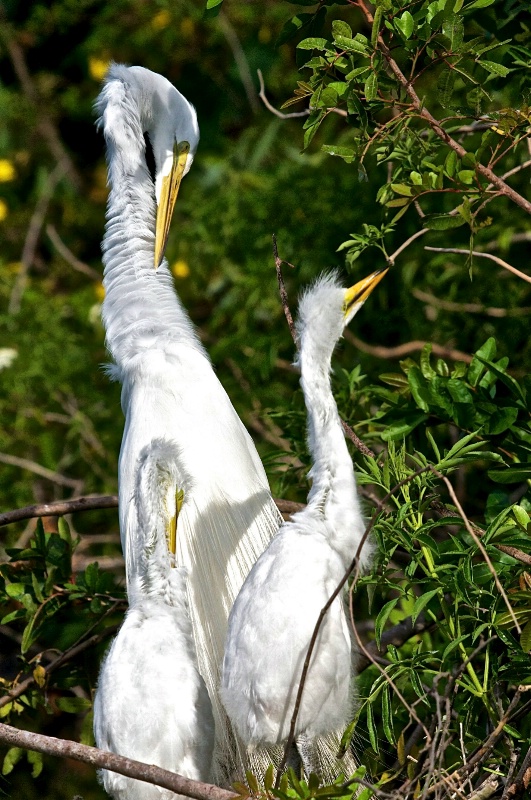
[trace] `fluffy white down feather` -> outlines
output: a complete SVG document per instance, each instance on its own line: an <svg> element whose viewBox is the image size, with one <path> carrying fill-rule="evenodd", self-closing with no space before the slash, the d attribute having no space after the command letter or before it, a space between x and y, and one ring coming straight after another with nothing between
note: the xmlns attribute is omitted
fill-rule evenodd
<svg viewBox="0 0 531 800"><path fill-rule="evenodd" d="M243 740L252 745L283 742L287 738L303 664L319 613L333 592L358 549L365 527L357 494L353 468L330 385L331 356L345 324L344 309L345 291L334 275L322 277L300 300L297 330L300 344L301 383L308 412L308 441L313 464L310 474L313 481L306 508L284 524L250 572L236 600L230 616L222 676L221 692L225 708ZM306 681L297 722L296 735L304 734L311 739L340 729L348 722L352 706L351 686L353 673L351 637L342 598L338 597L332 605L321 627ZM364 545L361 560L363 566L370 558L370 545Z"/></svg>
<svg viewBox="0 0 531 800"><path fill-rule="evenodd" d="M211 705L204 681L199 673L188 607L186 584L186 569L173 567L167 545L166 535L170 517L174 514L176 488L186 488L186 478L179 470L179 451L173 444L161 440L153 442L138 460L135 499L141 531L144 537L135 584L130 593L130 605L123 624L102 665L94 706L94 730L96 743L99 748L173 771L189 778L205 781L211 780L214 742L214 723ZM176 800L180 795L104 769L101 774L105 789L116 800Z"/></svg>

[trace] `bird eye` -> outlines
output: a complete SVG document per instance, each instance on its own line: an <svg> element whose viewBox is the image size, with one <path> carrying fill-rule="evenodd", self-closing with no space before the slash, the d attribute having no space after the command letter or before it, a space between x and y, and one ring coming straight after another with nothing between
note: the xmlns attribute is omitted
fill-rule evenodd
<svg viewBox="0 0 531 800"><path fill-rule="evenodd" d="M149 134L144 132L145 150L145 154L146 164L151 177L153 183L155 183L156 172L156 168L154 155L152 146L149 138Z"/></svg>

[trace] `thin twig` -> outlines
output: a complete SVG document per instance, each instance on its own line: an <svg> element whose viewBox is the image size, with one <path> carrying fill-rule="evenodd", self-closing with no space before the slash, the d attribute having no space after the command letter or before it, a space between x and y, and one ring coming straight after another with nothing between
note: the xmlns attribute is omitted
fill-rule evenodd
<svg viewBox="0 0 531 800"><path fill-rule="evenodd" d="M227 15L222 10L218 16L219 26L229 45L232 51L237 69L249 103L254 114L260 109L247 58L237 34Z"/></svg>
<svg viewBox="0 0 531 800"><path fill-rule="evenodd" d="M59 162L47 177L37 201L27 231L22 251L19 271L11 293L8 308L8 314L14 315L19 312L23 294L27 281L27 275L33 263L37 246L50 201L57 185L66 170L63 162Z"/></svg>
<svg viewBox="0 0 531 800"><path fill-rule="evenodd" d="M439 298L432 294L416 288L411 291L416 298L436 308L453 312L464 313L473 313L484 314L496 318L503 318L509 316L526 316L531 314L531 307L522 307L511 309L499 307L488 307L478 303L459 303Z"/></svg>
<svg viewBox="0 0 531 800"><path fill-rule="evenodd" d="M426 246L424 249L428 251L437 252L441 252L459 254L490 259L500 266L516 275L527 282L531 283L531 276L527 275L506 262L497 256L485 252L475 251L469 251L468 249L454 248L439 248Z"/></svg>
<svg viewBox="0 0 531 800"><path fill-rule="evenodd" d="M33 461L3 453L0 453L0 462L27 470L47 479L56 484L71 488L79 491L83 483L82 479L76 480L46 468ZM49 516L47 515L39 515L42 516Z"/></svg>
<svg viewBox="0 0 531 800"><path fill-rule="evenodd" d="M47 224L45 229L46 233L52 244L62 258L75 270L87 276L96 281L101 282L101 274L91 267L77 258L62 240L54 226L51 224Z"/></svg>
<svg viewBox="0 0 531 800"><path fill-rule="evenodd" d="M310 114L310 109L305 109L304 111L298 112L284 113L276 109L269 101L265 93L265 86L263 76L261 71L259 68L257 71L260 87L259 96L266 108L274 115L282 119L306 117Z"/></svg>
<svg viewBox="0 0 531 800"><path fill-rule="evenodd" d="M149 783L198 800L230 800L235 797L235 793L210 784L192 780L156 766L147 764L72 741L56 738L18 729L4 724L0 724L0 743L63 758L69 758Z"/></svg>
<svg viewBox="0 0 531 800"><path fill-rule="evenodd" d="M360 350L383 359L389 359L402 358L411 353L421 351L427 343L421 340L416 340L399 345L395 347L389 347L370 345L357 337L348 330L344 331L344 338ZM468 354L453 348L446 347L433 343L432 346L432 351L435 355L445 358L462 361L469 363L472 361L472 356Z"/></svg>
<svg viewBox="0 0 531 800"><path fill-rule="evenodd" d="M292 268L295 266L279 258L276 237L274 233L272 236L273 252L280 296L282 306L289 328L293 340L298 349L298 339L292 315L289 306L288 298L282 274L282 265L286 264Z"/></svg>
<svg viewBox="0 0 531 800"><path fill-rule="evenodd" d="M344 432L347 436L353 443L360 452L367 456L374 458L375 454L355 433L349 424L342 419L340 419L341 424Z"/></svg>
<svg viewBox="0 0 531 800"><path fill-rule="evenodd" d="M428 232L429 228L422 228L416 232L406 240L388 257L387 262L390 266L393 266L397 257L418 238L424 235Z"/></svg>

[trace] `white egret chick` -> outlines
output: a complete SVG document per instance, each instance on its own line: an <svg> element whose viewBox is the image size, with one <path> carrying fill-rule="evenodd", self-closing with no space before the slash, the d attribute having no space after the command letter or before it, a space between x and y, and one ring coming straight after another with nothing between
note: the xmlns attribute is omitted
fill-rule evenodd
<svg viewBox="0 0 531 800"><path fill-rule="evenodd" d="M102 312L107 344L115 362L111 374L122 383L122 408L126 419L119 462L119 515L129 594L134 591L144 548L144 531L139 522L135 480L138 458L156 439L170 440L178 445L182 470L189 478L189 488L180 514L176 563L188 569L188 589L193 630L200 670L213 703L216 720L218 782L245 768L245 754L238 754L217 694L229 611L247 573L281 523L257 450L214 372L207 355L175 292L164 253L173 208L181 180L190 168L200 138L195 109L165 78L141 67L111 66L96 104L107 145L110 191L103 249L105 297ZM154 160L154 175L150 175L150 149Z"/></svg>
<svg viewBox="0 0 531 800"><path fill-rule="evenodd" d="M332 595L353 558L362 539L365 526L356 487L355 476L330 383L331 357L345 326L353 317L388 269L379 270L345 291L334 275L323 276L301 297L297 327L302 388L308 415L308 442L313 465L309 474L313 481L306 508L285 522L249 574L230 613L220 692L227 712L243 741L251 747L284 743L288 737L292 715L304 661L320 611ZM351 685L353 676L351 635L341 596L336 597L323 621L307 673L294 736L306 773L320 771L313 751L316 739L340 731L347 724L352 707ZM367 563L372 548L364 544L360 558L362 567Z"/></svg>
<svg viewBox="0 0 531 800"><path fill-rule="evenodd" d="M187 492L189 485L178 468L179 450L169 442L155 440L141 455L137 467L137 481L134 499L139 529L142 535L142 548L137 559L138 568L129 591L129 607L124 621L103 662L94 704L94 729L96 744L101 749L159 766L195 780L210 781L214 743L214 722L211 704L205 684L199 673L188 608L185 567L175 567L173 554L178 513L177 490ZM174 800L180 796L147 783L103 769L101 774L106 791L116 800Z"/></svg>

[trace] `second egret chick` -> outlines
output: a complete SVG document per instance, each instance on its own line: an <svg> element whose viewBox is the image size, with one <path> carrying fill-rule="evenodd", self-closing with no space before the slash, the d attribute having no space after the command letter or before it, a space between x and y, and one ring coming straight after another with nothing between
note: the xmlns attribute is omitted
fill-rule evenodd
<svg viewBox="0 0 531 800"><path fill-rule="evenodd" d="M129 592L130 605L123 624L102 665L94 707L94 732L98 748L168 769L188 778L210 781L214 743L214 722L211 704L205 684L198 669L187 598L187 570L174 564L176 526L180 500L178 475L179 451L173 443L158 438L143 450L137 463L135 501L142 539L139 568ZM180 795L116 773L102 770L104 788L116 800L176 800Z"/></svg>
<svg viewBox="0 0 531 800"><path fill-rule="evenodd" d="M306 508L285 522L252 569L236 599L230 615L221 682L221 696L229 717L247 746L279 744L287 739L304 661L320 611L331 596L356 553L366 527L357 493L354 472L330 383L331 357L343 330L387 271L383 268L345 291L335 275L322 276L301 298L297 326L302 387L308 414L308 442L313 464L309 474L313 481ZM316 738L340 731L349 721L353 672L351 635L341 596L337 597L323 620L309 667L295 729L295 741L306 772L317 771L312 744ZM370 546L364 545L360 558L362 568L370 556Z"/></svg>

